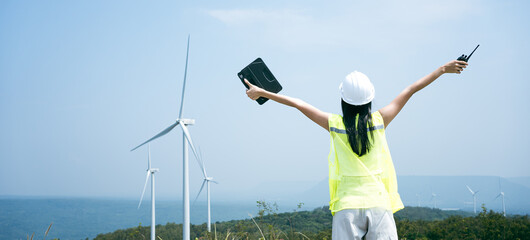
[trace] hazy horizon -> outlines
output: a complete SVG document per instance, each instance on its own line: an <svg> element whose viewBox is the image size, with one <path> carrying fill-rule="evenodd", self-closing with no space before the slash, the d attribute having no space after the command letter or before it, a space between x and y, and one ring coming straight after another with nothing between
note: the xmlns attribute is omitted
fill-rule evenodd
<svg viewBox="0 0 530 240"><path fill-rule="evenodd" d="M416 206L417 197L423 198L424 204L433 204L429 191L436 190L440 196L440 191L446 191L444 198L450 203L444 208L462 208L466 205L457 202L463 200L471 196L465 186L469 185L473 190L480 190L479 202L486 203L486 207L496 210L499 206L492 203L498 201L495 197L499 191L497 181L498 176L409 176L398 176L400 194L406 206ZM306 204L309 208L328 205L328 186L327 177L318 181L276 181L262 182L257 185L239 192L217 192L212 195L212 201L220 204L237 203L253 204L257 201L275 202L291 207L301 202ZM508 211L523 211L530 214L530 205L519 199L527 199L530 195L530 177L514 177L512 178L501 178L504 186L502 190L506 194L506 198L509 203ZM112 196L99 195L0 195L0 199L82 199L139 201L139 195L134 194L130 195ZM181 192L177 190L171 194L157 194L157 201L175 201L180 202L182 198ZM191 201L195 199L198 189L191 189ZM198 197L197 203L206 203L205 197ZM411 182L411 179L417 179L421 178L420 182ZM149 196L147 192L144 201L149 202ZM493 184L487 183L493 179Z"/></svg>

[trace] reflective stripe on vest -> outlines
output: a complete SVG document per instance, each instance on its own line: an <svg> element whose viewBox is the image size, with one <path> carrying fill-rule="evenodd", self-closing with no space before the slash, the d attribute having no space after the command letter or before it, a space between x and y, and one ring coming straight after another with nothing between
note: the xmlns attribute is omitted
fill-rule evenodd
<svg viewBox="0 0 530 240"><path fill-rule="evenodd" d="M352 151L341 116L332 114L328 120L331 139L330 149L330 153L328 157L329 169L330 205L330 209L332 213L345 209L371 208L378 207L387 209L396 212L404 207L397 191L397 182L394 168L386 140L383 119L379 112L372 113L372 122L374 126L368 129L373 132L373 139L371 134L368 135L372 146L369 152L360 157Z"/></svg>
<svg viewBox="0 0 530 240"><path fill-rule="evenodd" d="M334 132L343 134L347 134L347 131L344 129L338 129L334 127L330 127L330 129L329 130ZM376 125L378 126L374 126L366 129L369 131L372 131L382 129L384 129L384 125Z"/></svg>

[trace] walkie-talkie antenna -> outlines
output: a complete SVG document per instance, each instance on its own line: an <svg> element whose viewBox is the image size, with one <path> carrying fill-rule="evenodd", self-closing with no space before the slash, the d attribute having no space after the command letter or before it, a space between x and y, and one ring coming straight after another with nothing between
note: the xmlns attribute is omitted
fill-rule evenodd
<svg viewBox="0 0 530 240"><path fill-rule="evenodd" d="M479 43L474 50L472 52L466 59L466 63L475 51L480 45Z"/></svg>

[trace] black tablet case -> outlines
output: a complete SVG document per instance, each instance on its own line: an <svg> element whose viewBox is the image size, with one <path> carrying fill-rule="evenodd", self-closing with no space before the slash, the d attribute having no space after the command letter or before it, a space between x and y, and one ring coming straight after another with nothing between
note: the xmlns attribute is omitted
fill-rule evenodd
<svg viewBox="0 0 530 240"><path fill-rule="evenodd" d="M248 86L244 82L245 78L252 84L271 92L276 93L280 92L282 90L282 86L280 84L269 69L261 58L258 58L244 68L237 74L241 81L245 86L248 90ZM259 97L256 101L261 105L265 103L269 98Z"/></svg>

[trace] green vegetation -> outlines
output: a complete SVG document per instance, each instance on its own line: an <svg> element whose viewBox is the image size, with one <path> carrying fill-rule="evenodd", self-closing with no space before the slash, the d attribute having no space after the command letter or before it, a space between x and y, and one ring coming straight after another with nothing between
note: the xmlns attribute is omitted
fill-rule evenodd
<svg viewBox="0 0 530 240"><path fill-rule="evenodd" d="M447 211L439 209L435 209L426 207L406 207L406 208L394 214L395 221L406 220L411 220L409 221L420 220L429 221L442 220L446 219L452 216L456 216L471 217L476 215L476 214L469 212L460 211L456 210L456 211L453 210Z"/></svg>
<svg viewBox="0 0 530 240"><path fill-rule="evenodd" d="M472 217L465 217L457 215L451 216L443 220L430 221L422 220L396 219L396 223L400 239L466 239L496 240L503 239L508 239L512 240L519 239L530 239L530 220L527 215L523 216L515 216L505 217L500 213L496 213L483 207L483 211L476 216Z"/></svg>
<svg viewBox="0 0 530 240"><path fill-rule="evenodd" d="M400 239L408 240L413 239L441 239L479 239L483 240L494 239L511 239L530 240L530 220L527 215L523 216L514 216L504 217L501 213L489 212L483 207L482 212L477 215L471 213L459 211L442 211L438 209L415 207L408 207L395 214L396 223ZM206 224L191 226L191 235L192 239L212 240L217 239L277 239L300 240L313 239L322 240L331 238L332 217L327 207L317 208L312 211L299 211L303 204L299 204L291 213L277 213L279 207L275 204L258 201L257 205L259 210L257 215L244 220L235 220L224 222L216 222L212 227L212 233L206 232ZM95 240L118 240L149 239L150 228L141 226L124 230L119 230L112 233L98 235ZM157 225L157 238L161 240L182 239L182 224L169 223L165 225Z"/></svg>

